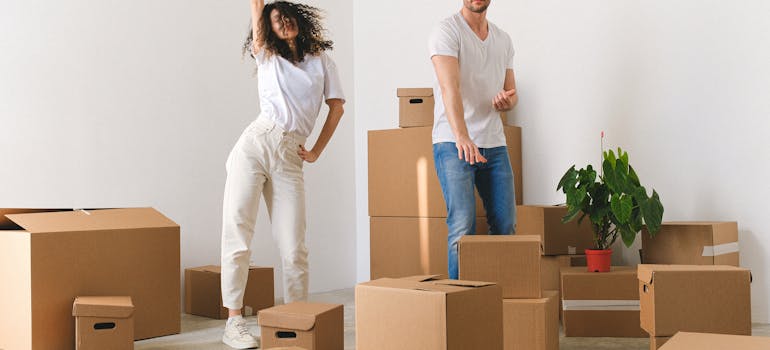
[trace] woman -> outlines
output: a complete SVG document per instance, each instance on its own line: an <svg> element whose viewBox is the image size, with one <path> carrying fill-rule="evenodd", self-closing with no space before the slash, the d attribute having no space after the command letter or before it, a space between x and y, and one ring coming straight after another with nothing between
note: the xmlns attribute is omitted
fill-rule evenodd
<svg viewBox="0 0 770 350"><path fill-rule="evenodd" d="M230 310L222 342L234 348L242 349L260 346L258 339L251 335L241 315L242 303L249 265L250 245L256 220L260 194L264 198L272 224L273 236L278 245L283 268L284 303L307 299L308 281L308 254L305 244L306 223L303 162L315 163L331 138L343 113L344 98L335 63L323 52L332 48L333 43L325 39L319 9L310 6L283 1L276 1L265 5L263 0L251 0L252 29L243 47L256 59L261 112L258 118L247 127L229 155L227 162L227 178L224 197L222 243L222 304ZM313 147L308 150L304 146L305 139L312 131L323 100L329 105L329 112L320 134Z"/></svg>

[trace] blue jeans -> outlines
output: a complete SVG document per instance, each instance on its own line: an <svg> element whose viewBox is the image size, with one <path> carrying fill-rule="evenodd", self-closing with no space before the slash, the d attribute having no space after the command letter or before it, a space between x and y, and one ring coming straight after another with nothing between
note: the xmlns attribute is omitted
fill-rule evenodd
<svg viewBox="0 0 770 350"><path fill-rule="evenodd" d="M480 154L487 159L487 163L479 163L472 165L458 157L458 151L454 142L433 144L434 161L447 208L448 244L448 270L449 278L458 279L458 264L457 243L464 234L473 235L476 230L476 206L474 186L478 191L487 214L487 219L489 226L489 235L509 235L514 233L516 216L513 172L510 163L507 147L479 148Z"/></svg>

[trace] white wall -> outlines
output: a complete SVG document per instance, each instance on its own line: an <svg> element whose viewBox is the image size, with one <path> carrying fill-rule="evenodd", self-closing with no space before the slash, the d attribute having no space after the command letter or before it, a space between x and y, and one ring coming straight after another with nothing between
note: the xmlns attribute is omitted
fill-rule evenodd
<svg viewBox="0 0 770 350"><path fill-rule="evenodd" d="M559 178L570 165L599 164L599 132L605 129L609 148L620 146L629 151L631 161L645 185L658 191L666 209L664 220L738 220L741 237L742 265L752 269L754 280L752 286L753 320L760 322L770 322L770 257L770 236L764 218L770 190L764 175L770 171L770 142L765 137L770 128L770 103L767 96L770 91L770 3L762 0L728 1L578 1L494 1L490 9L490 19L512 35L517 52L515 62L520 103L508 121L523 128L524 200L526 204L556 203L565 200L555 189ZM398 127L395 88L431 86L432 70L427 54L426 39L435 22L460 9L461 0L445 1L398 1L357 3L354 11L357 106L356 141L357 280L368 279L369 253L367 203L366 130ZM638 263L638 246L623 252L625 263Z"/></svg>
<svg viewBox="0 0 770 350"><path fill-rule="evenodd" d="M258 115L257 89L253 63L239 54L250 16L248 1L94 1L36 2L13 0L4 2L0 17L0 140L0 207L81 207L154 206L181 225L182 231L182 267L219 263L221 212L225 157L245 126ZM348 98L347 113L321 160L305 166L308 203L308 242L311 266L311 291L325 291L354 285L354 213L353 116L355 96L353 89L352 1L319 0L310 2L327 10L328 27L337 47L332 56L336 59ZM278 267L279 261L269 231L270 226L263 205L253 245L253 263ZM317 132L325 117L325 109L318 121ZM281 295L280 279L276 279L277 295Z"/></svg>

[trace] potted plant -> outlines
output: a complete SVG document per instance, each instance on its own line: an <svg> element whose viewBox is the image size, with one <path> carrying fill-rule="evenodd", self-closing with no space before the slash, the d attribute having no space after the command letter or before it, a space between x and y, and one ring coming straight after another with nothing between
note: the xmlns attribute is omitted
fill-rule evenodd
<svg viewBox="0 0 770 350"><path fill-rule="evenodd" d="M563 218L564 224L579 217L579 224L587 217L592 225L594 234L594 249L586 249L588 270L595 272L606 272L610 270L611 246L620 235L627 248L632 245L638 233L645 224L652 236L659 230L664 209L656 191L652 190L652 196L647 196L647 190L642 186L634 169L629 165L628 154L618 147L617 155L611 150L603 152L602 172L599 176L590 164L585 168L576 170L574 165L568 169L558 184L557 190L562 190L566 195L567 214Z"/></svg>

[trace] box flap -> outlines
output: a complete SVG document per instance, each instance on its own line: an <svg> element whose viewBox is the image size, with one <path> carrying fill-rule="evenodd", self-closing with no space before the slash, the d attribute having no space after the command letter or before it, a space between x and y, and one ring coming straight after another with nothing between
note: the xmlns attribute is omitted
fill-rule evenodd
<svg viewBox="0 0 770 350"><path fill-rule="evenodd" d="M397 97L428 97L433 96L433 88L397 88Z"/></svg>
<svg viewBox="0 0 770 350"><path fill-rule="evenodd" d="M295 302L290 304L280 305L259 311L258 316L259 324L264 327L270 327L282 329L288 329L304 331L310 331L315 325L317 316L324 313L337 308L341 308L342 304L332 304L299 302Z"/></svg>
<svg viewBox="0 0 770 350"><path fill-rule="evenodd" d="M490 282L475 281L457 280L446 279L446 280L433 281L429 283L441 285L476 288L488 286L497 284L496 283Z"/></svg>
<svg viewBox="0 0 770 350"><path fill-rule="evenodd" d="M710 271L750 271L747 269L738 267L723 265L669 265L647 264L639 264L637 274L640 281L650 284L653 283L655 273L666 272L687 272Z"/></svg>
<svg viewBox="0 0 770 350"><path fill-rule="evenodd" d="M696 349L729 350L738 349L745 350L763 350L770 349L770 337L743 336L739 335L711 334L699 333L679 332L665 343L659 350L687 350Z"/></svg>
<svg viewBox="0 0 770 350"><path fill-rule="evenodd" d="M73 304L73 308L72 315L78 317L91 317L114 318L128 318L133 314L134 306L130 296L81 296L76 298Z"/></svg>
<svg viewBox="0 0 770 350"><path fill-rule="evenodd" d="M444 279L444 275L438 274L434 274L436 275L419 275L411 276L400 278L400 279L404 280L420 282L434 281Z"/></svg>
<svg viewBox="0 0 770 350"><path fill-rule="evenodd" d="M128 208L124 209L83 210L59 212L21 214L6 215L9 219L31 233L69 232L74 231L89 231L115 229L135 229L161 227L178 227L178 225L153 208Z"/></svg>
<svg viewBox="0 0 770 350"><path fill-rule="evenodd" d="M43 212L66 211L71 211L71 209L53 209L31 208L0 208L0 230L19 230L23 229L5 216L11 214L36 213Z"/></svg>

